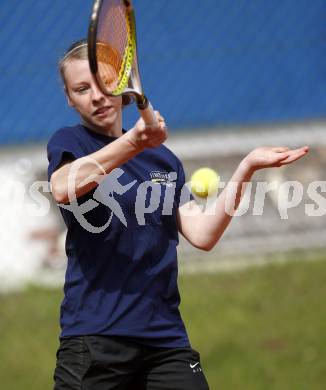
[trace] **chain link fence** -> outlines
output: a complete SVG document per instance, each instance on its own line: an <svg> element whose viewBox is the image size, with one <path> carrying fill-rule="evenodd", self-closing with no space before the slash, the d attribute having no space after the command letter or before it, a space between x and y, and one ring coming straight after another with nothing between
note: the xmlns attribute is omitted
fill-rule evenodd
<svg viewBox="0 0 326 390"><path fill-rule="evenodd" d="M261 0L246 1L208 0L199 1L145 0L134 0L138 25L139 59L144 88L154 104L166 117L172 131L186 130L203 127L296 121L304 119L320 119L326 117L326 78L324 70L326 65L326 4L324 0L277 0L271 3ZM86 36L89 16L92 8L92 0L41 0L4 0L0 2L1 42L2 52L0 63L1 74L0 87L3 92L0 116L0 144L6 144L45 141L54 130L66 124L73 124L78 120L66 103L56 68L58 59L73 41ZM125 126L130 127L137 115L135 108L127 108L125 115Z"/></svg>

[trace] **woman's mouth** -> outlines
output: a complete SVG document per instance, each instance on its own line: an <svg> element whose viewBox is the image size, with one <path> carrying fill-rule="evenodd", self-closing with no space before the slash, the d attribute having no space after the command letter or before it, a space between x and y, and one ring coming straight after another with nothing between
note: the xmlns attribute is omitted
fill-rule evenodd
<svg viewBox="0 0 326 390"><path fill-rule="evenodd" d="M108 112L112 107L110 106L104 106L106 107L101 107L96 110L93 112L93 116L100 116L98 117L106 116L106 115Z"/></svg>

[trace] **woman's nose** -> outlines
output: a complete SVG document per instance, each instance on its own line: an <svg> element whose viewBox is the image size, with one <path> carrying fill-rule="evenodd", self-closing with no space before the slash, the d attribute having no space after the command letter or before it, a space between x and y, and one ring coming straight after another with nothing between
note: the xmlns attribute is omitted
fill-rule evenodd
<svg viewBox="0 0 326 390"><path fill-rule="evenodd" d="M92 88L92 100L94 101L98 101L102 99L104 99L104 95L100 89L95 85Z"/></svg>

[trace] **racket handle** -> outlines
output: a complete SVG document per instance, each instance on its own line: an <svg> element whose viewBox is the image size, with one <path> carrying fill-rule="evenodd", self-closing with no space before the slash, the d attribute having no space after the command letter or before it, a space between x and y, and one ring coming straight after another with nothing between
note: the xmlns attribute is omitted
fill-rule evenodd
<svg viewBox="0 0 326 390"><path fill-rule="evenodd" d="M158 125L158 121L151 104L149 102L147 107L143 109L139 109L140 114L144 121L146 125L150 126L157 125Z"/></svg>
<svg viewBox="0 0 326 390"><path fill-rule="evenodd" d="M154 110L151 104L145 95L138 95L136 98L137 106L139 110L140 114L144 121L146 125L150 126L154 125L154 126L158 125L158 120L154 112Z"/></svg>

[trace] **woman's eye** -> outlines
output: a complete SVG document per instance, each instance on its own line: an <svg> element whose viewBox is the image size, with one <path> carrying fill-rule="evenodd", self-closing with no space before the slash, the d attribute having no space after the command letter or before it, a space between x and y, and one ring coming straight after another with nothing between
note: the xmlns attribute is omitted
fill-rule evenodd
<svg viewBox="0 0 326 390"><path fill-rule="evenodd" d="M86 86L84 86L77 89L78 94L79 93L83 93L87 91L88 87Z"/></svg>

